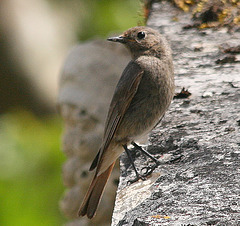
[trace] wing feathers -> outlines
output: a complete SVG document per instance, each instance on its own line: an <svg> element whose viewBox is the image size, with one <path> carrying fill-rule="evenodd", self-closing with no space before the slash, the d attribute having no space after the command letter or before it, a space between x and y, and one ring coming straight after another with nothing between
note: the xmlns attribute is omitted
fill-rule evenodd
<svg viewBox="0 0 240 226"><path fill-rule="evenodd" d="M144 72L138 64L133 61L131 61L125 69L119 81L114 94L110 107L107 119L104 133L103 142L102 146L99 152L95 158L90 168L92 170L97 167L95 176L92 181L87 193L81 206L79 210L79 216L87 215L91 219L94 215L101 198L104 189L112 170L119 153L112 152L115 146L122 144L117 144L115 140L113 144L114 145L110 145L118 128L121 124L121 121L125 114L133 98L137 91L142 78ZM99 175L97 174L102 173Z"/></svg>

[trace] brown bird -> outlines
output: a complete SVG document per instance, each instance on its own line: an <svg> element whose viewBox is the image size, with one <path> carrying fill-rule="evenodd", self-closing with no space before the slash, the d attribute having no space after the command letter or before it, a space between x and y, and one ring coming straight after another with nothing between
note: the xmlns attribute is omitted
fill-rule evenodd
<svg viewBox="0 0 240 226"><path fill-rule="evenodd" d="M157 31L147 27L135 27L128 30L118 37L108 38L109 41L122 43L131 51L132 59L124 70L115 90L110 106L106 122L102 144L100 149L89 170L96 168L96 172L79 210L79 216L87 215L88 219L94 216L102 195L104 189L115 163L117 159L125 149L129 155L127 145L131 143L139 149L145 152L141 147L134 143L137 139L151 131L161 120L170 104L174 94L174 77L171 50L165 38L160 35ZM147 155L157 162L157 160L147 153ZM134 167L136 173L139 179L139 175Z"/></svg>

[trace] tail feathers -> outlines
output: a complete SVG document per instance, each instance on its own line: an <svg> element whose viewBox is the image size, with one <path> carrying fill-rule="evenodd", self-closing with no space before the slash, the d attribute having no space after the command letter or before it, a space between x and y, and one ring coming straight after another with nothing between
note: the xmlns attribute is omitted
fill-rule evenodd
<svg viewBox="0 0 240 226"><path fill-rule="evenodd" d="M100 154L100 150L99 150L91 165L89 171L91 171L95 169L97 165L99 158Z"/></svg>
<svg viewBox="0 0 240 226"><path fill-rule="evenodd" d="M79 210L78 215L81 216L87 215L87 217L91 219L95 214L97 208L100 201L106 184L109 178L115 163L115 161L107 170L100 175L99 176L95 175L85 197L81 206Z"/></svg>

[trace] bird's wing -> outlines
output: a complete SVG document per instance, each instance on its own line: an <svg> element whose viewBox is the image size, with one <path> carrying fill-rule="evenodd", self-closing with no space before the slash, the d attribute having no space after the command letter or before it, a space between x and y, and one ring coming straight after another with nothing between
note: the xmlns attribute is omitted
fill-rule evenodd
<svg viewBox="0 0 240 226"><path fill-rule="evenodd" d="M127 66L123 72L123 73L118 83L114 94L111 102L107 118L106 123L104 134L104 150L108 146L114 134L131 102L134 96L137 91L139 85L144 71L143 70L138 64L133 61L131 61Z"/></svg>
<svg viewBox="0 0 240 226"><path fill-rule="evenodd" d="M140 67L140 66L133 61L131 61L125 69L119 81L114 94L110 107L107 119L106 124L104 135L103 144L99 152L91 165L90 170L93 170L97 165L97 170L82 204L79 210L79 216L87 215L91 219L94 215L106 184L108 180L116 160L113 153L108 153L112 151L109 146L116 131L121 122L121 121L133 98L136 93L144 72Z"/></svg>
<svg viewBox="0 0 240 226"><path fill-rule="evenodd" d="M144 72L142 68L135 62L131 61L124 70L115 90L110 106L106 122L102 146L98 154L91 165L90 170L93 170L97 165L99 161L99 157L101 159L104 152L108 147L119 125L135 94L136 93Z"/></svg>

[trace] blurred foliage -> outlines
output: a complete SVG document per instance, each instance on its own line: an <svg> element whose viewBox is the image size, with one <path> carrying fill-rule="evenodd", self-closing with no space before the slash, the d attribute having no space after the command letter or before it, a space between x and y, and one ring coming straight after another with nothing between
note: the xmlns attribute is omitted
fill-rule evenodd
<svg viewBox="0 0 240 226"><path fill-rule="evenodd" d="M121 32L131 27L139 25L143 25L143 20L139 18L141 18L141 10L140 12L141 7L140 0L120 0L122 1L114 0L93 0L89 1L83 1L84 3L86 12L81 22L81 28L78 36L80 40L85 40L95 36L106 37L110 31L116 31Z"/></svg>
<svg viewBox="0 0 240 226"><path fill-rule="evenodd" d="M105 38L109 33L113 31L117 32L121 32L131 27L139 25L143 25L142 8L142 0L120 0L122 1L114 0L89 0L91 1L83 0L47 0L60 8L65 8L65 11L69 13L79 20L76 23L77 34L79 41L82 41L97 37Z"/></svg>
<svg viewBox="0 0 240 226"><path fill-rule="evenodd" d="M64 161L64 156L60 151L61 120L55 116L44 120L36 118L29 112L21 111L19 112L9 113L0 117L0 201L0 225L8 226L21 225L32 225L36 226L41 225L59 225L63 224L64 220L58 208L58 202L64 190L61 179L61 168Z"/></svg>
<svg viewBox="0 0 240 226"><path fill-rule="evenodd" d="M127 29L134 26L140 25L144 25L144 21L143 16L144 12L143 5L144 0L83 0L46 0L52 3L54 8L62 8L69 17L74 17L73 21L73 25L76 30L78 40L82 41L97 37L104 38L108 36L110 32L122 32Z"/></svg>
<svg viewBox="0 0 240 226"><path fill-rule="evenodd" d="M65 158L60 149L62 125L60 117L55 115L43 118L38 118L31 112L24 110L17 110L0 115L0 225L9 226L27 225L42 226L64 225L65 220L59 210L58 204L65 189L62 183L61 170ZM73 26L75 33L81 41L96 37L106 38L112 32L122 32L130 27L138 25L143 25L143 20L141 14L141 9L142 5L140 0L89 0L45 0L52 3L51 6L53 10L64 12L60 15L69 16L70 19L77 24ZM7 104L10 98L4 95ZM17 106L24 106L21 103Z"/></svg>

